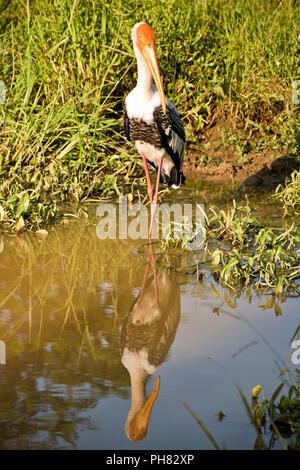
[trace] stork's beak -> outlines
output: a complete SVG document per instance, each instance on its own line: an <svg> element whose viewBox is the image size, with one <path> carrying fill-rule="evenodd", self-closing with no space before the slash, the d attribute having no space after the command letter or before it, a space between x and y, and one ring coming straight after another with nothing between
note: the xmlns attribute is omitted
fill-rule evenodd
<svg viewBox="0 0 300 470"><path fill-rule="evenodd" d="M155 51L154 43L150 43L145 45L141 51L143 57L151 73L158 90L161 100L163 111L166 115L166 101L162 81L160 74Z"/></svg>
<svg viewBox="0 0 300 470"><path fill-rule="evenodd" d="M147 433L147 429L152 409L158 394L160 383L160 376L158 376L156 382L155 386L151 395L145 403L140 411L135 416L130 424L130 439L134 441L138 441L139 440L144 439Z"/></svg>

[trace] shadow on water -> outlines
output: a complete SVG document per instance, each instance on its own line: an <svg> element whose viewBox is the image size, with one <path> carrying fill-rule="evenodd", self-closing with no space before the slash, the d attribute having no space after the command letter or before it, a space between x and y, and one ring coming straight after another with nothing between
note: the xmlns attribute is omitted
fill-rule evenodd
<svg viewBox="0 0 300 470"><path fill-rule="evenodd" d="M0 338L6 345L6 364L0 364L0 449L81 448L119 449L148 448L211 448L182 404L185 400L229 448L250 448L255 434L249 427L244 411L237 399L233 380L247 391L262 380L272 388L289 352L288 342L298 322L295 299L260 296L250 289L234 293L209 274L201 280L188 270L188 256L169 252L161 253L158 245L150 246L143 241L126 240L98 240L94 223L88 222L52 229L46 239L38 239L29 234L3 238L0 265ZM213 415L221 408L228 417L220 425ZM153 390L146 399L148 385Z"/></svg>

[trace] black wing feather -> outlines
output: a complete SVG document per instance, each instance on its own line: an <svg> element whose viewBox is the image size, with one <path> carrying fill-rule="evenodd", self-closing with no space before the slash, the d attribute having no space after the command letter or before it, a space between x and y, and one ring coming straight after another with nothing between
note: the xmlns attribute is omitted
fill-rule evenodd
<svg viewBox="0 0 300 470"><path fill-rule="evenodd" d="M179 114L176 108L172 105L167 107L167 114L164 114L162 106L156 108L154 112L154 119L157 124L159 132L160 132L163 146L172 159L176 168L176 172L172 178L175 181L162 181L173 184L179 184L185 180L182 171L184 153L185 131ZM175 148L173 144L172 131L180 138L183 144L180 148Z"/></svg>

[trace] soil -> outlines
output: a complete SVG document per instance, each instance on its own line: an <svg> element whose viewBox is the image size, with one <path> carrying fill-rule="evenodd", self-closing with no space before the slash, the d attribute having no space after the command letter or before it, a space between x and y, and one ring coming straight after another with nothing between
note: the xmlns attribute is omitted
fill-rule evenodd
<svg viewBox="0 0 300 470"><path fill-rule="evenodd" d="M186 152L183 170L187 177L191 174L197 174L202 180L218 183L229 184L246 184L244 185L270 190L274 189L277 185L284 182L294 169L299 169L299 164L292 159L285 156L284 151L281 153L272 149L265 149L258 153L251 151L251 147L255 147L250 140L236 124L222 117L217 119L201 133L200 137L197 143L188 143ZM243 143L243 155L238 145L239 138ZM247 143L245 147L245 142L249 142L250 151L247 153ZM253 139L258 139L258 136L253 136Z"/></svg>

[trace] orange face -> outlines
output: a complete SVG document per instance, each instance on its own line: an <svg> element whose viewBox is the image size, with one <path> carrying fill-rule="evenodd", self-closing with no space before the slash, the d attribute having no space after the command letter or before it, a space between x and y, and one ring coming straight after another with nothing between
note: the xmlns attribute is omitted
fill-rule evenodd
<svg viewBox="0 0 300 470"><path fill-rule="evenodd" d="M138 27L136 32L137 36L137 44L141 52L143 50L144 46L148 45L152 47L154 50L154 46L155 34L152 28L148 25L144 23Z"/></svg>
<svg viewBox="0 0 300 470"><path fill-rule="evenodd" d="M166 101L161 78L157 61L154 42L155 36L153 29L148 25L143 23L136 29L137 39L136 44L144 59L148 68L152 75L158 90L160 96L163 110L166 115Z"/></svg>

